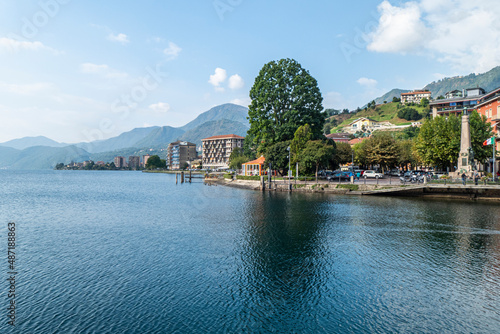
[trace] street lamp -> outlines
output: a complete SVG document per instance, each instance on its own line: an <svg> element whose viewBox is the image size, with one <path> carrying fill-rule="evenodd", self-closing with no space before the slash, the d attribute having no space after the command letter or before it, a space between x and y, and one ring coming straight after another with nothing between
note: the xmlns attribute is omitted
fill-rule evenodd
<svg viewBox="0 0 500 334"><path fill-rule="evenodd" d="M290 182L291 175L290 177L291 168L290 170L291 163L291 159L290 146L288 147L287 148L289 160L288 179L289 177L289 185L291 185L291 180Z"/></svg>

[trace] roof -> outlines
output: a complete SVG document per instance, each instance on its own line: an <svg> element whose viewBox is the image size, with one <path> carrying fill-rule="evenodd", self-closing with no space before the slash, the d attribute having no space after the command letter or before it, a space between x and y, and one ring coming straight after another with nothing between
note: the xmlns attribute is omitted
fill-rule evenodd
<svg viewBox="0 0 500 334"><path fill-rule="evenodd" d="M446 99L439 99L432 101L429 103L430 105L445 104L453 102L459 102L476 100L480 100L484 95L476 95L478 96L464 97L457 97Z"/></svg>
<svg viewBox="0 0 500 334"><path fill-rule="evenodd" d="M500 93L500 88L498 88L494 90L481 96L481 100L479 104L476 107L478 108L483 106L486 104L490 103L494 100L498 98L498 94Z"/></svg>
<svg viewBox="0 0 500 334"><path fill-rule="evenodd" d="M364 117L360 117L362 118L359 118L355 120L348 124L349 125L350 125L357 122L361 120L368 120L374 122L378 123L377 122L376 120L375 122L375 120Z"/></svg>
<svg viewBox="0 0 500 334"><path fill-rule="evenodd" d="M222 135L214 136L202 139L200 140L204 141L208 140L225 139L245 139L245 138L234 134L230 134L228 135Z"/></svg>
<svg viewBox="0 0 500 334"><path fill-rule="evenodd" d="M190 142L184 141L178 140L180 141L176 141L169 144L170 147L170 145L174 146L176 145L187 146L196 146L196 144Z"/></svg>
<svg viewBox="0 0 500 334"><path fill-rule="evenodd" d="M359 143L368 138L364 137L362 138L356 138L349 141L349 144L352 145Z"/></svg>
<svg viewBox="0 0 500 334"><path fill-rule="evenodd" d="M262 156L260 158L247 162L241 165L259 164L264 164L265 162L265 158L266 157Z"/></svg>
<svg viewBox="0 0 500 334"><path fill-rule="evenodd" d="M423 94L431 94L431 92L429 91L412 91L414 92L401 93L401 95L408 95Z"/></svg>

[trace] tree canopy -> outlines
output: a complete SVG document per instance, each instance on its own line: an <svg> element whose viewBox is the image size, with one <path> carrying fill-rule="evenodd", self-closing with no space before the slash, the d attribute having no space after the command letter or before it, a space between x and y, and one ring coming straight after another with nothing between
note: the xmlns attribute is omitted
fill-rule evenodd
<svg viewBox="0 0 500 334"><path fill-rule="evenodd" d="M320 140L313 141L309 141L302 152L301 157L301 163L308 167L315 167L316 183L317 181L319 168L321 165L326 166L331 158L335 153L335 146L331 145Z"/></svg>
<svg viewBox="0 0 500 334"><path fill-rule="evenodd" d="M148 158L145 168L146 167L147 169L160 168L165 168L166 165L165 160L159 159L161 158L157 155L153 155Z"/></svg>
<svg viewBox="0 0 500 334"><path fill-rule="evenodd" d="M421 160L425 163L442 167L452 167L457 161L460 150L461 128L461 120L458 116L452 115L447 118L441 117L437 117L431 120L426 120L422 126L419 135L416 140L415 149ZM491 155L490 148L481 145L484 141L492 136L492 129L486 118L473 111L469 116L471 143L474 153L475 160L482 162L486 161Z"/></svg>
<svg viewBox="0 0 500 334"><path fill-rule="evenodd" d="M286 141L280 142L267 147L265 154L266 163L272 163L272 169L276 170L282 175L286 175L285 171L288 171L289 161L289 153L288 149L290 146L290 141Z"/></svg>
<svg viewBox="0 0 500 334"><path fill-rule="evenodd" d="M265 148L279 142L293 139L296 130L302 125L309 124L313 139L321 138L325 116L322 105L322 96L316 80L296 61L292 59L282 59L278 61L272 61L264 65L256 78L253 86L250 91L251 103L249 107L249 118L250 127L248 134L252 136L254 145L258 146L258 151L265 151Z"/></svg>

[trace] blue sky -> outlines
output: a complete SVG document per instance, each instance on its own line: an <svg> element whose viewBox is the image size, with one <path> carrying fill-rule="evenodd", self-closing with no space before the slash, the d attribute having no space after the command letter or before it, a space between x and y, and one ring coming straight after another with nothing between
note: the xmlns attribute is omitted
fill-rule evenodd
<svg viewBox="0 0 500 334"><path fill-rule="evenodd" d="M500 4L495 0L427 0L405 1L386 0L330 1L197 0L191 1L88 1L68 0L0 1L0 142L21 137L43 135L61 142L79 142L112 137L136 127L159 125L181 126L215 105L231 102L248 106L248 93L258 72L266 62L283 58L294 58L316 78L323 95L325 108L356 108L394 88L416 89L446 76L484 72L500 64Z"/></svg>

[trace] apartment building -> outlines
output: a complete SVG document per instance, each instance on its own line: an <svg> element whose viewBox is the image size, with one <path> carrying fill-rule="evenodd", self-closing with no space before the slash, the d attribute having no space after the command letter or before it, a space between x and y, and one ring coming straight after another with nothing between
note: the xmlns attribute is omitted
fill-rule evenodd
<svg viewBox="0 0 500 334"><path fill-rule="evenodd" d="M414 90L414 91L406 93L402 93L401 96L401 102L402 104L413 103L419 104L423 98L427 98L430 102L431 96L431 92L426 90Z"/></svg>
<svg viewBox="0 0 500 334"><path fill-rule="evenodd" d="M208 138L202 139L202 162L203 168L216 169L227 169L229 166L229 156L236 147L242 148L243 146L244 137L233 134L227 135L213 136Z"/></svg>
<svg viewBox="0 0 500 334"><path fill-rule="evenodd" d="M175 141L177 142L170 143L167 149L167 166L169 169L176 170L181 169L186 163L190 164L189 163L197 158L196 145L192 143L184 141Z"/></svg>
<svg viewBox="0 0 500 334"><path fill-rule="evenodd" d="M128 165L129 168L134 169L138 169L140 166L140 157L138 156L129 156Z"/></svg>
<svg viewBox="0 0 500 334"><path fill-rule="evenodd" d="M433 118L439 115L447 116L451 114L461 114L465 109L469 112L476 108L485 95L485 89L479 88L473 88L465 89L461 91L457 90L452 91L445 94L445 96L448 98L431 101L429 105L432 111Z"/></svg>

